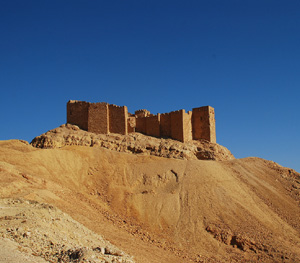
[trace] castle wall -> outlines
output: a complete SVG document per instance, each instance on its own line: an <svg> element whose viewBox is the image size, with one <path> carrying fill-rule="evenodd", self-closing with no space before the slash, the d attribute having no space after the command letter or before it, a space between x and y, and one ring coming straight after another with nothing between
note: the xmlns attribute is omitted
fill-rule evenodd
<svg viewBox="0 0 300 263"><path fill-rule="evenodd" d="M88 116L88 130L89 132L93 132L99 134L105 134L109 133L109 119L108 104L106 103L90 103L89 107Z"/></svg>
<svg viewBox="0 0 300 263"><path fill-rule="evenodd" d="M169 113L163 114L159 114L147 117L141 117L136 119L137 122L136 131L152 136L170 138L178 140L184 142L192 140L192 133L191 120L192 112L187 113L183 110L176 111Z"/></svg>
<svg viewBox="0 0 300 263"><path fill-rule="evenodd" d="M136 118L136 132L140 132L141 133L146 134L146 118L144 117L138 117L140 118Z"/></svg>
<svg viewBox="0 0 300 263"><path fill-rule="evenodd" d="M192 116L192 112L190 112L186 113L183 109L183 116L182 114L183 120L183 142L191 141L192 139L192 121L191 123Z"/></svg>
<svg viewBox="0 0 300 263"><path fill-rule="evenodd" d="M170 112L171 120L171 138L177 140L182 141L184 140L183 131L183 110L178 110L180 111L176 111Z"/></svg>
<svg viewBox="0 0 300 263"><path fill-rule="evenodd" d="M108 103L90 103L82 101L70 101L67 104L67 122L79 126L81 129L100 134L116 133L125 135L131 132L140 132L150 136L170 138L183 142L194 140L199 140L204 139L214 143L216 142L215 117L214 108L208 106L196 108L186 114L185 110L181 110L163 114L152 115L148 110L140 110L135 112L135 115L129 113L126 106L109 105Z"/></svg>
<svg viewBox="0 0 300 263"><path fill-rule="evenodd" d="M167 138L171 137L171 117L170 113L165 113L160 115L160 136L163 137Z"/></svg>
<svg viewBox="0 0 300 263"><path fill-rule="evenodd" d="M158 114L156 115L143 118L146 120L146 135L154 136L156 137L160 137L160 114Z"/></svg>
<svg viewBox="0 0 300 263"><path fill-rule="evenodd" d="M70 100L67 104L67 123L73 124L78 126L79 127L84 130L88 130L88 112L89 104L88 102L80 101L74 101Z"/></svg>
<svg viewBox="0 0 300 263"><path fill-rule="evenodd" d="M196 140L201 139L205 139L211 142L216 143L215 121L215 115L214 110L212 107L208 106L203 106L205 107L195 108L192 111L192 129L193 139Z"/></svg>
<svg viewBox="0 0 300 263"><path fill-rule="evenodd" d="M128 115L128 111L126 106L122 106L110 105L108 106L109 110L109 132L113 133L117 133L121 134L126 135L128 131L127 121Z"/></svg>

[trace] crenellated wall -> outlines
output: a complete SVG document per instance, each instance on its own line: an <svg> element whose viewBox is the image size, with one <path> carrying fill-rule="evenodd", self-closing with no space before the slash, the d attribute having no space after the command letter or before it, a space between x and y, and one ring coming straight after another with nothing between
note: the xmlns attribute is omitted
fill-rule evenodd
<svg viewBox="0 0 300 263"><path fill-rule="evenodd" d="M200 140L204 139L214 143L216 142L215 121L215 116L214 109L209 106L195 108L191 111L180 110L167 113L154 115L146 110L139 110L132 114L128 113L127 107L104 103L90 103L82 101L69 101L67 104L67 122L73 124L77 125L82 129L92 132L101 134L116 133L125 135L132 132L139 132L151 136L167 138L171 138L180 141L185 142L193 140Z"/></svg>

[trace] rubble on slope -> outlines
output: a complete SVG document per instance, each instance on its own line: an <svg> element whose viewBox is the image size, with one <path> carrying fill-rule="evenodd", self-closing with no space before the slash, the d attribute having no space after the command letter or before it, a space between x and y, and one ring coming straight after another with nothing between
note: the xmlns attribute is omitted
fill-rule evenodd
<svg viewBox="0 0 300 263"><path fill-rule="evenodd" d="M133 258L129 256L122 251L118 249L100 236L96 234L74 220L69 216L58 209L50 205L22 199L0 199L0 237L11 239L19 244L19 250L26 254L31 254L45 259L51 262L80 262L99 263L103 262L112 263L134 263Z"/></svg>
<svg viewBox="0 0 300 263"><path fill-rule="evenodd" d="M59 148L69 145L73 145L97 147L101 147L116 151L137 154L151 155L168 158L183 159L189 159L212 160L221 161L234 159L234 157L229 150L225 147L215 143L211 143L205 140L197 141L194 140L189 142L183 143L175 140L158 138L148 136L138 133L131 133L127 135L113 134L96 134L79 129L78 125L64 124L59 127L34 138L31 143L32 146L39 148Z"/></svg>

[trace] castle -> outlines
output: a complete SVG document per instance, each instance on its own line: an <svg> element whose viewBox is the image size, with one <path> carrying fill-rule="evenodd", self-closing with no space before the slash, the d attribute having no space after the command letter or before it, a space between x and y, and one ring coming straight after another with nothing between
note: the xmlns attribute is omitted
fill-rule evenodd
<svg viewBox="0 0 300 263"><path fill-rule="evenodd" d="M67 104L67 123L73 124L78 126L82 129L94 133L101 134L116 133L126 135L132 132L139 132L151 136L166 138L171 138L182 142L186 142L192 140L199 140L203 139L216 144L215 119L214 108L207 106L192 109L192 111L185 112L185 110L174 111L167 113L153 115L148 110L141 110L135 111L135 114L128 113L127 106L118 106L102 102L100 103L91 103L83 101L70 100Z"/></svg>

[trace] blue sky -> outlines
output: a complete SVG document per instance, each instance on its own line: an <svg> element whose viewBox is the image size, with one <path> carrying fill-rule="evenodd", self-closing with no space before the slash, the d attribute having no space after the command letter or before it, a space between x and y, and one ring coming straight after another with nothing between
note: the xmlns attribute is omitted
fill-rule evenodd
<svg viewBox="0 0 300 263"><path fill-rule="evenodd" d="M195 107L210 105L216 109L217 142L230 149L237 158L255 156L271 160L300 171L299 105L300 85L300 1L253 0L249 1L200 1L148 1L52 0L4 1L0 2L0 81L1 93L0 100L1 140L16 138L30 141L35 137L66 122L66 102L71 99L127 105L130 111L145 108L154 113L183 109L190 110Z"/></svg>

